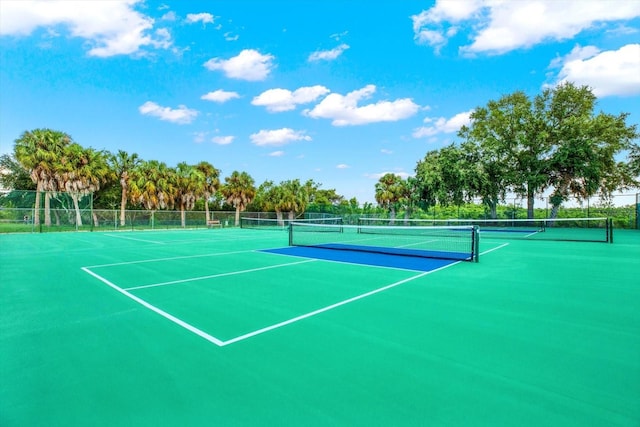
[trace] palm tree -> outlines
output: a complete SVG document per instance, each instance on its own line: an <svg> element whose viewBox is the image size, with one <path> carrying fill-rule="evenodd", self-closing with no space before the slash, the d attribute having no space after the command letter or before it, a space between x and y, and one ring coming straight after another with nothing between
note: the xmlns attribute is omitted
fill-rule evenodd
<svg viewBox="0 0 640 427"><path fill-rule="evenodd" d="M111 155L109 159L111 167L118 178L120 183L121 189L120 218L120 226L125 226L126 217L125 212L128 198L129 182L132 171L139 165L141 161L136 153L130 154L120 149L115 155Z"/></svg>
<svg viewBox="0 0 640 427"><path fill-rule="evenodd" d="M61 155L64 148L72 143L72 138L66 133L49 129L36 129L31 131L26 131L15 141L14 152L15 157L25 169L29 170L31 178L36 185L36 197L34 209L34 224L40 224L40 197L43 191L55 191L57 187L55 172ZM50 193L45 194L45 225L50 227L51 221L49 205L50 199Z"/></svg>
<svg viewBox="0 0 640 427"><path fill-rule="evenodd" d="M112 172L108 165L106 152L94 150L93 148L84 148L78 144L72 143L64 149L55 175L58 183L58 189L66 192L71 196L74 206L76 219L75 222L76 226L82 226L82 220L79 205L79 197L87 195L99 190L101 184L104 183Z"/></svg>
<svg viewBox="0 0 640 427"><path fill-rule="evenodd" d="M379 179L375 186L375 196L376 200L381 207L389 210L390 214L390 224L395 223L396 207L397 203L403 199L403 190L404 186L402 178L392 173L387 173Z"/></svg>
<svg viewBox="0 0 640 427"><path fill-rule="evenodd" d="M295 212L304 212L308 202L308 187L301 184L299 179L294 180L288 180L281 183L280 186L281 190L279 203L277 205L280 211L288 212L288 219L292 222L295 218Z"/></svg>
<svg viewBox="0 0 640 427"><path fill-rule="evenodd" d="M235 207L236 211L235 218L235 226L239 226L240 220L240 212L246 209L246 207L256 195L256 191L253 178L247 172L242 172L234 171L229 177L225 178L225 184L221 187L221 191L228 203Z"/></svg>
<svg viewBox="0 0 640 427"><path fill-rule="evenodd" d="M145 162L141 162L139 166L132 171L129 183L130 183L129 196L131 201L135 203L139 203L146 209L151 211L153 220L155 211L159 209L172 208L174 205L176 195L175 186L175 172L164 163L154 160Z"/></svg>
<svg viewBox="0 0 640 427"><path fill-rule="evenodd" d="M176 199L179 205L181 213L181 227L186 228L186 210L192 210L198 197L204 195L206 182L204 174L199 169L184 162L182 162L177 165L175 172L175 179Z"/></svg>
<svg viewBox="0 0 640 427"><path fill-rule="evenodd" d="M209 199L213 196L220 186L220 182L219 178L220 174L220 170L215 168L213 165L205 161L202 161L195 166L204 176L205 180L203 191L204 200L205 204L205 209L206 221L209 221L211 219L209 213Z"/></svg>

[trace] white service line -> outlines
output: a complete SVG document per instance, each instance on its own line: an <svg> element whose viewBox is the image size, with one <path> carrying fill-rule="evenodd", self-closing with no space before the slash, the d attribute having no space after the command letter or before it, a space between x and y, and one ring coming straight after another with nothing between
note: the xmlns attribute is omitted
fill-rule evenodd
<svg viewBox="0 0 640 427"><path fill-rule="evenodd" d="M82 267L82 270L106 284L117 291L130 298L136 302L184 328L212 343L219 346L223 346L224 342L189 324L156 307L142 299L137 297L90 270L86 267Z"/></svg>
<svg viewBox="0 0 640 427"><path fill-rule="evenodd" d="M291 319L263 328L237 337L223 342L223 345L227 345L244 340L287 325L325 312L333 309L356 301L398 286L451 266L460 263L460 261L410 277L383 287L351 298L325 307Z"/></svg>
<svg viewBox="0 0 640 427"><path fill-rule="evenodd" d="M127 291L163 286L184 283L215 278L243 274L271 269L318 261L317 259L307 259L307 260L269 266L256 268L247 270L236 271L211 275L197 277L193 278L170 281L154 284L137 286L123 289Z"/></svg>

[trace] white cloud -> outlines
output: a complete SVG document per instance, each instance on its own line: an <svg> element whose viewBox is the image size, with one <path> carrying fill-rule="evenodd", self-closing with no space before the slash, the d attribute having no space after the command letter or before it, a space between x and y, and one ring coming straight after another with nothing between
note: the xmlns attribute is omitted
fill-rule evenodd
<svg viewBox="0 0 640 427"><path fill-rule="evenodd" d="M287 111L295 109L298 104L302 104L312 102L331 91L323 86L318 85L309 87L302 87L292 92L286 89L270 89L257 96L252 100L251 105L264 106L271 112L278 112Z"/></svg>
<svg viewBox="0 0 640 427"><path fill-rule="evenodd" d="M213 91L201 96L201 99L219 103L223 103L236 98L240 98L240 95L236 92L220 90Z"/></svg>
<svg viewBox="0 0 640 427"><path fill-rule="evenodd" d="M172 109L168 107L163 107L151 101L148 101L139 107L139 112L144 115L147 115L159 118L161 120L179 124L190 124L197 116L199 114L197 110L190 109L183 105L181 105L176 109Z"/></svg>
<svg viewBox="0 0 640 427"><path fill-rule="evenodd" d="M144 48L169 49L172 44L168 30L152 32L154 20L134 9L139 0L90 2L64 0L66 1L11 1L3 2L0 17L0 35L28 36L39 27L49 28L61 26L66 27L72 37L77 37L86 40L89 47L88 55L99 57L108 57L117 55L142 54ZM48 37L55 33L49 32Z"/></svg>
<svg viewBox="0 0 640 427"><path fill-rule="evenodd" d="M208 23L214 23L214 16L208 13L200 13L196 14L187 14L186 20L185 21L189 24L191 24L201 22L205 25Z"/></svg>
<svg viewBox="0 0 640 427"><path fill-rule="evenodd" d="M423 121L429 125L415 129L412 135L415 138L429 137L443 133L455 133L464 125L468 125L471 121L470 116L474 110L459 113L448 119L443 117L437 118L427 118Z"/></svg>
<svg viewBox="0 0 640 427"><path fill-rule="evenodd" d="M316 51L311 54L308 58L309 62L324 60L329 61L334 60L342 54L345 50L350 49L348 45L343 43L335 48L330 50L320 51Z"/></svg>
<svg viewBox="0 0 640 427"><path fill-rule="evenodd" d="M271 157L280 157L284 155L286 153L283 151L275 151L268 154Z"/></svg>
<svg viewBox="0 0 640 427"><path fill-rule="evenodd" d="M331 119L334 126L338 126L359 125L378 122L390 122L405 119L412 116L421 108L409 98L400 99L393 101L380 101L376 103L362 106L358 106L358 101L371 97L376 90L375 85L367 85L366 87L349 93L345 95L334 93L330 94L311 110L305 110L304 114L313 118L322 118Z"/></svg>
<svg viewBox="0 0 640 427"><path fill-rule="evenodd" d="M177 16L175 12L174 11L170 11L166 13L161 17L161 20L165 21L169 21L172 22L177 20Z"/></svg>
<svg viewBox="0 0 640 427"><path fill-rule="evenodd" d="M393 151L386 149L382 149L380 150L382 154L393 154Z"/></svg>
<svg viewBox="0 0 640 427"><path fill-rule="evenodd" d="M224 72L227 77L237 79L251 81L260 81L266 79L273 67L273 62L274 56L268 54L264 55L253 49L246 49L241 51L239 55L228 59L213 58L207 61L204 65L208 70L220 70Z"/></svg>
<svg viewBox="0 0 640 427"><path fill-rule="evenodd" d="M239 35L233 35L233 33L231 32L225 32L224 35L223 35L226 41L235 41L239 39Z"/></svg>
<svg viewBox="0 0 640 427"><path fill-rule="evenodd" d="M258 146L280 146L288 144L292 142L303 140L306 141L311 141L311 136L306 135L305 131L295 131L289 128L283 128L275 130L261 130L257 133L251 134L250 138L253 143Z"/></svg>
<svg viewBox="0 0 640 427"><path fill-rule="evenodd" d="M550 68L560 68L554 85L566 82L572 82L578 85L588 85L593 91L594 95L599 97L614 96L631 96L640 94L640 44L630 44L613 51L600 51L596 47L590 46L583 47L577 46L566 56L555 60L550 64Z"/></svg>
<svg viewBox="0 0 640 427"><path fill-rule="evenodd" d="M232 143L235 138L234 136L216 136L211 139L211 143L212 142L219 145L228 145Z"/></svg>
<svg viewBox="0 0 640 427"><path fill-rule="evenodd" d="M530 47L548 40L567 40L588 29L594 28L597 24L608 23L619 25L621 21L629 20L640 16L640 2L625 0L611 0L607 1L595 0L569 1L543 0L495 1L445 1L439 0L434 7L412 17L415 40L419 43L430 45L437 51L448 42L449 38L458 33L462 26L472 30L472 44L460 48L463 54L476 54L480 53L501 54L517 49Z"/></svg>
<svg viewBox="0 0 640 427"><path fill-rule="evenodd" d="M338 169L346 169L350 168L350 166L346 164L339 164L335 167Z"/></svg>

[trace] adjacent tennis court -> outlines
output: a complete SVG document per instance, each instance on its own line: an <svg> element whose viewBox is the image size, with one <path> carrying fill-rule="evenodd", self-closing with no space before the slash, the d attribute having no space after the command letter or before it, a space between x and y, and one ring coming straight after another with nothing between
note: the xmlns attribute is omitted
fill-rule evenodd
<svg viewBox="0 0 640 427"><path fill-rule="evenodd" d="M321 229L300 223L292 236L288 226L177 231L27 234L0 235L1 362L0 417L1 426L45 425L50 426L298 425L391 426L636 426L640 424L640 231L615 229L615 244L521 238L523 232L461 224L434 227L424 234L406 227L369 228L335 223ZM536 228L535 233L554 232Z"/></svg>

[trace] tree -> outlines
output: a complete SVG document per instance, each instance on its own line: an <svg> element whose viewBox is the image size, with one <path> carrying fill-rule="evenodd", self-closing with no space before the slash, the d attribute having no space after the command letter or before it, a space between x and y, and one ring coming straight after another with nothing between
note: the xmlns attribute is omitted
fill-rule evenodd
<svg viewBox="0 0 640 427"><path fill-rule="evenodd" d="M29 171L23 167L13 154L5 154L0 157L0 186L6 189L25 190L36 190L36 183L31 179Z"/></svg>
<svg viewBox="0 0 640 427"><path fill-rule="evenodd" d="M134 169L140 164L141 160L136 153L130 154L122 150L118 150L117 154L109 156L109 161L112 169L116 175L118 177L121 189L120 208L120 226L125 226L126 217L125 213L127 204L130 176Z"/></svg>
<svg viewBox="0 0 640 427"><path fill-rule="evenodd" d="M43 191L57 191L57 185L55 171L64 148L72 143L71 137L66 133L49 129L36 129L31 131L26 131L15 141L14 156L23 167L29 171L32 180L36 185L36 197L34 209L34 224L40 224L40 199ZM50 201L50 193L45 194L45 225L50 227L51 221L49 205Z"/></svg>
<svg viewBox="0 0 640 427"><path fill-rule="evenodd" d="M256 191L253 178L247 172L242 172L234 171L230 176L225 178L225 183L220 190L226 199L228 203L232 205L236 210L235 219L235 226L239 226L240 222L240 212L245 210L247 206L256 195Z"/></svg>
<svg viewBox="0 0 640 427"><path fill-rule="evenodd" d="M631 173L635 178L640 178L640 145L633 144L630 150L628 166Z"/></svg>
<svg viewBox="0 0 640 427"><path fill-rule="evenodd" d="M392 173L387 173L379 179L375 186L375 198L379 205L390 212L390 223L393 224L395 220L397 204L402 200L404 193L404 183L402 178Z"/></svg>
<svg viewBox="0 0 640 427"><path fill-rule="evenodd" d="M549 179L546 186L552 191L550 198L552 205L551 217L555 218L560 205L572 195L580 200L601 192L606 195L614 189L616 181L620 182L621 176L617 171L619 165L615 158L620 152L632 148L632 140L639 137L636 125L629 126L625 123L629 114L623 113L616 116L601 112L594 116L596 97L587 86L578 87L570 83L566 83L555 88L545 90L541 96L547 106L543 114L546 142L552 148L548 161Z"/></svg>
<svg viewBox="0 0 640 427"><path fill-rule="evenodd" d="M189 165L185 162L181 162L177 166L174 172L175 194L178 205L181 213L181 226L186 228L186 211L193 209L196 199L204 195L205 191L206 183L205 175L196 167Z"/></svg>
<svg viewBox="0 0 640 427"><path fill-rule="evenodd" d="M489 101L486 107L477 107L470 116L471 122L469 126L463 126L457 135L466 140L460 145L466 159L463 166L466 176L467 189L472 197L480 197L489 209L491 218L497 217L497 206L500 201L504 201L507 191L510 187L517 193L527 197L529 214L533 218L533 206L535 195L545 183L547 177L541 164L544 153L549 149L538 139L538 131L532 110L532 103L523 92L518 91L512 94L503 96L497 101Z"/></svg>
<svg viewBox="0 0 640 427"><path fill-rule="evenodd" d="M144 208L153 212L158 209L173 208L175 201L175 184L174 173L165 163L154 160L142 162L133 170L131 174L129 195L132 202L141 204Z"/></svg>
<svg viewBox="0 0 640 427"><path fill-rule="evenodd" d="M209 209L209 200L218 190L220 186L220 182L219 178L220 174L220 170L215 168L213 165L205 161L200 161L195 167L204 175L203 193L206 221L210 220Z"/></svg>
<svg viewBox="0 0 640 427"><path fill-rule="evenodd" d="M436 205L442 194L444 185L442 180L440 158L440 150L433 150L426 153L425 157L416 164L414 183L419 203L423 205L426 209Z"/></svg>
<svg viewBox="0 0 640 427"><path fill-rule="evenodd" d="M291 221L295 219L296 212L304 212L308 203L308 186L302 185L299 179L282 181L279 186L280 190L278 194L279 198L276 205L276 211L284 212L288 212L288 219Z"/></svg>
<svg viewBox="0 0 640 427"><path fill-rule="evenodd" d="M91 194L99 189L101 184L107 180L111 172L107 160L107 154L102 151L98 151L92 148L85 148L76 143L73 143L64 148L58 164L56 167L55 174L59 189L68 193L71 197L73 201L75 213L75 224L82 227L82 218L80 213L79 198Z"/></svg>

